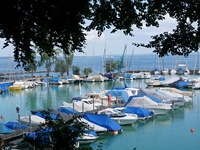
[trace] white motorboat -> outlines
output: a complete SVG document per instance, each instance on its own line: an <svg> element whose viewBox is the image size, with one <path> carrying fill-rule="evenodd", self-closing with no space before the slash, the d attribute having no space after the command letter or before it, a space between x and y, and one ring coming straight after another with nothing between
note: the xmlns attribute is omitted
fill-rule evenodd
<svg viewBox="0 0 200 150"><path fill-rule="evenodd" d="M169 72L168 68L165 68L160 72L164 75L168 75L169 73Z"/></svg>
<svg viewBox="0 0 200 150"><path fill-rule="evenodd" d="M146 86L151 86L156 87L157 86L161 86L161 84L159 80L157 79L150 79L152 80L147 80L144 82L148 85Z"/></svg>
<svg viewBox="0 0 200 150"><path fill-rule="evenodd" d="M99 103L101 102L94 100L96 99L91 98L83 97L85 98L79 97L74 97L72 100L72 102L75 102L80 101L85 103L86 104L92 105L93 106L94 104L94 108L99 108L103 106L108 106L103 104L104 103Z"/></svg>
<svg viewBox="0 0 200 150"><path fill-rule="evenodd" d="M168 79L167 79L163 81L160 81L161 85L164 86L168 86L173 83L181 79L179 78L181 77L173 77Z"/></svg>
<svg viewBox="0 0 200 150"><path fill-rule="evenodd" d="M190 74L190 70L186 68L183 73L185 75L189 75Z"/></svg>
<svg viewBox="0 0 200 150"><path fill-rule="evenodd" d="M172 110L172 104L160 103L158 103L154 101L146 96L142 95L144 96L131 96L128 101L125 105L125 107L131 106L142 107L149 110L154 112L155 115L163 115L167 113L171 110Z"/></svg>
<svg viewBox="0 0 200 150"><path fill-rule="evenodd" d="M172 103L173 104L173 108L176 109L180 108L179 107L184 105L185 104L184 99L184 97L179 94L176 94L168 91L160 90L161 89L155 91L159 93L162 95L164 96L162 97L167 97L161 101L164 101L162 102L168 103Z"/></svg>
<svg viewBox="0 0 200 150"><path fill-rule="evenodd" d="M123 125L129 125L133 124L138 120L138 116L135 114L127 114L117 109L111 108L107 108L105 109L104 109L98 112L98 114L105 114L111 117L111 119L112 119L118 123L118 124Z"/></svg>
<svg viewBox="0 0 200 150"><path fill-rule="evenodd" d="M171 69L170 72L171 75L173 75L177 74L177 71L175 69Z"/></svg>
<svg viewBox="0 0 200 150"><path fill-rule="evenodd" d="M150 79L151 77L151 73L149 72L138 72L142 74L143 74L143 79Z"/></svg>
<svg viewBox="0 0 200 150"><path fill-rule="evenodd" d="M171 93L166 93L169 91L160 90L146 89L142 89L142 90L148 97L157 102L159 101L159 103L173 104L173 109L178 109L179 107L184 105L185 101L184 102L184 97L179 95L180 94L173 93L169 92Z"/></svg>
<svg viewBox="0 0 200 150"><path fill-rule="evenodd" d="M200 77L196 78L198 79L192 79L190 82L190 84L188 84L188 88L193 88L191 89L196 90L200 89Z"/></svg>
<svg viewBox="0 0 200 150"><path fill-rule="evenodd" d="M62 85L63 83L62 79L58 77L52 77L51 79L50 77L49 84L56 85Z"/></svg>
<svg viewBox="0 0 200 150"><path fill-rule="evenodd" d="M145 83L148 85L146 86L151 86L156 87L157 86L161 86L161 81L164 81L166 79L164 77L160 76L158 77L154 77L156 78L146 80Z"/></svg>
<svg viewBox="0 0 200 150"><path fill-rule="evenodd" d="M91 111L95 109L98 109L92 104L88 104L81 101L79 101L71 103L63 102L61 107L70 107L74 109L79 112L82 112Z"/></svg>
<svg viewBox="0 0 200 150"><path fill-rule="evenodd" d="M82 81L85 82L95 82L95 80L93 76L94 75L91 75L89 76L85 78L84 77Z"/></svg>
<svg viewBox="0 0 200 150"><path fill-rule="evenodd" d="M98 137L98 136L88 133L84 133L83 136L79 136L78 139L79 143L82 144L89 144L95 141Z"/></svg>
<svg viewBox="0 0 200 150"><path fill-rule="evenodd" d="M162 88L156 91L163 93L161 94L164 94L168 97L173 97L171 98L176 100L174 101L178 100L177 101L181 102L182 100L183 104L184 104L188 102L192 102L192 98L190 96L184 95L177 93L164 90Z"/></svg>
<svg viewBox="0 0 200 150"><path fill-rule="evenodd" d="M27 89L28 87L29 86L24 84L26 83L23 81L16 81L13 83L14 84L8 87L9 91L18 91L23 89Z"/></svg>
<svg viewBox="0 0 200 150"><path fill-rule="evenodd" d="M141 72L137 73L133 72L135 73L132 73L133 79L143 79L144 78L144 74Z"/></svg>
<svg viewBox="0 0 200 150"><path fill-rule="evenodd" d="M156 70L154 71L154 75L160 75L161 74L160 71Z"/></svg>
<svg viewBox="0 0 200 150"><path fill-rule="evenodd" d="M195 94L191 91L183 91L176 88L166 87L162 88L160 88L160 89L171 92L181 94L183 96L193 97L194 95Z"/></svg>
<svg viewBox="0 0 200 150"><path fill-rule="evenodd" d="M192 88L193 90L197 90L200 89L200 82L196 82L192 84Z"/></svg>
<svg viewBox="0 0 200 150"><path fill-rule="evenodd" d="M45 123L45 119L42 118L36 115L31 115L27 116L22 116L16 120L20 121L19 122L29 125L39 125L43 123Z"/></svg>
<svg viewBox="0 0 200 150"><path fill-rule="evenodd" d="M75 80L72 78L65 78L66 81L70 84L74 83Z"/></svg>
<svg viewBox="0 0 200 150"><path fill-rule="evenodd" d="M134 73L125 73L123 77L124 77L125 80L130 80L139 79L143 79L144 77L143 73L138 73L132 72Z"/></svg>
<svg viewBox="0 0 200 150"><path fill-rule="evenodd" d="M107 96L106 93L107 91L96 92L94 91L90 93L87 93L85 96L85 97L91 99L93 101L94 99L95 106L99 108L99 106L109 106L113 104L115 101L116 103L116 97L114 96Z"/></svg>
<svg viewBox="0 0 200 150"><path fill-rule="evenodd" d="M97 134L101 134L108 131L107 130L107 129L103 127L89 121L83 118L82 117L80 121L84 122L90 126Z"/></svg>
<svg viewBox="0 0 200 150"><path fill-rule="evenodd" d="M104 78L105 79L102 75L98 74L94 74L93 77L96 83L97 82L104 82Z"/></svg>

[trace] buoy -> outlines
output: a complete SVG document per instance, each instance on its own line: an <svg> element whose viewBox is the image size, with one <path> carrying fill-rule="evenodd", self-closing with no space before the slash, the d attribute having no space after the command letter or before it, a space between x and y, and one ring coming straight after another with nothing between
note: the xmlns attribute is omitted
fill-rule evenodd
<svg viewBox="0 0 200 150"><path fill-rule="evenodd" d="M193 128L190 130L192 134L193 132L194 134L194 129Z"/></svg>

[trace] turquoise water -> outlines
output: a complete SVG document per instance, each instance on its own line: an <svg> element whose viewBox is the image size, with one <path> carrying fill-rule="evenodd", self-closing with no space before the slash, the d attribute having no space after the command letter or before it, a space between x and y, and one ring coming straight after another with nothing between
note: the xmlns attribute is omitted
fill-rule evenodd
<svg viewBox="0 0 200 150"><path fill-rule="evenodd" d="M200 148L200 90L196 90L195 95L193 99L193 103L180 108L170 113L165 116L159 116L153 119L143 122L136 123L132 126L123 126L123 133L119 134L115 136L111 134L107 133L100 136L98 140L94 143L90 144L93 149L97 149L99 144L99 143L103 143L103 150L132 150L136 147L136 150L199 150ZM62 103L64 101L70 102L73 97L86 94L93 91L99 92L105 89L110 89L112 86L112 82L103 82L101 83L82 83L81 89L79 85L73 84L58 86L37 87L36 89L30 89L16 93L5 93L0 95L0 115L3 115L5 119L0 121L5 122L10 121L16 121L17 115L16 111L16 107L20 107L20 114L21 116L30 114L30 110L41 109L54 108L58 108ZM131 87L146 87L144 80L136 80L132 81L126 81L126 84ZM124 86L124 82L121 82L116 85L122 87ZM194 130L194 134L190 132L191 128L195 129Z"/></svg>

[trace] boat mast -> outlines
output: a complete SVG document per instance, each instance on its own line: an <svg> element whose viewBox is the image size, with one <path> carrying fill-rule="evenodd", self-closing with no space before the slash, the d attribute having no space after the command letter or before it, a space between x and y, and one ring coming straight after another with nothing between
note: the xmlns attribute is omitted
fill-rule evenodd
<svg viewBox="0 0 200 150"><path fill-rule="evenodd" d="M122 65L123 67L124 58L126 51L127 45L125 45L124 49L123 54L120 61L117 74L116 73L116 78L115 78L113 83L113 87L115 87L115 84L119 77L119 75L121 71Z"/></svg>
<svg viewBox="0 0 200 150"><path fill-rule="evenodd" d="M129 63L129 65L127 66L129 66L128 70L130 71L131 66L133 57L134 49L132 51L131 57ZM134 70L133 68L132 72Z"/></svg>
<svg viewBox="0 0 200 150"><path fill-rule="evenodd" d="M104 69L104 64L106 52L106 42L105 45L102 61L102 64L100 72L101 75L101 73L104 74L104 70L103 67Z"/></svg>

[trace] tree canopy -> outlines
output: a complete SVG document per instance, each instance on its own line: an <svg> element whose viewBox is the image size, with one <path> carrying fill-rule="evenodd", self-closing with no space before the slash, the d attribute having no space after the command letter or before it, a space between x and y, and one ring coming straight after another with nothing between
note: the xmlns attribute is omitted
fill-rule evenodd
<svg viewBox="0 0 200 150"><path fill-rule="evenodd" d="M36 53L34 50L34 45L40 48L39 54L46 53L51 57L55 55L54 49L57 48L63 49L66 54L74 53L76 51L83 52L83 48L86 43L86 37L87 31L93 30L97 30L99 36L107 29L111 29L111 34L121 29L125 35L134 36L133 26L140 29L152 26L159 27L159 20L165 19L166 13L177 21L177 25L172 33L164 32L158 35L152 35L152 40L148 44L142 43L132 43L135 45L149 48L153 48L155 53L157 53L161 56L167 55L170 53L174 55L184 55L186 56L193 51L197 51L199 48L200 36L200 16L199 11L200 5L200 1L194 0L114 0L58 0L60 1L52 0L6 0L1 3L0 16L0 38L5 39L4 48L11 44L14 46L14 59L19 63L25 64L33 61L34 59L32 53Z"/></svg>

